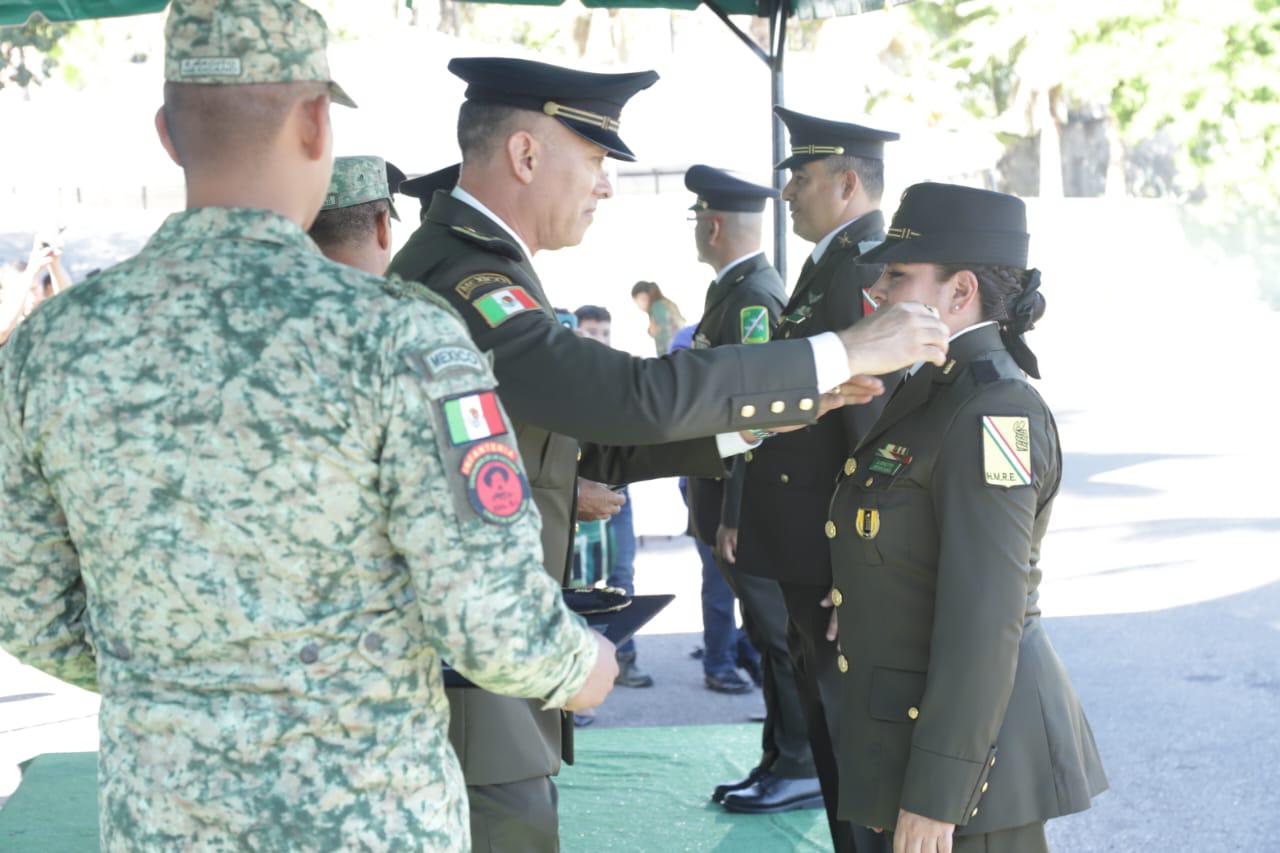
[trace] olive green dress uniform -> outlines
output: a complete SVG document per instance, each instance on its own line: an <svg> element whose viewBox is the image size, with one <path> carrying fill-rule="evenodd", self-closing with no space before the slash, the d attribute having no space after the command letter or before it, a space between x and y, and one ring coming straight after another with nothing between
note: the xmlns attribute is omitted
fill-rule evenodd
<svg viewBox="0 0 1280 853"><path fill-rule="evenodd" d="M1045 851L1044 821L1085 809L1108 786L1089 724L1039 617L1040 549L1063 473L1058 431L1050 410L1024 377L1023 369L1038 377L1037 362L1020 335L1033 324L1040 273L1031 271L1020 295L1006 302L1008 327L982 322L953 336L945 366L924 365L897 389L880 419L856 447L833 497L825 530L830 542L842 650L839 739L840 815L860 825L894 828L900 808L956 825L957 851ZM966 263L1026 268L1025 209L1011 196L952 186L923 183L904 194L886 243L867 257L877 262Z"/></svg>

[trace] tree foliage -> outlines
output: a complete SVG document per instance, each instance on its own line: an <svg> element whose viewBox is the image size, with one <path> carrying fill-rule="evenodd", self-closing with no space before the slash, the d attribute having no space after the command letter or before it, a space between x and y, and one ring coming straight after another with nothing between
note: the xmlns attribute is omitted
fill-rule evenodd
<svg viewBox="0 0 1280 853"><path fill-rule="evenodd" d="M57 46L60 40L74 28L74 24L52 24L41 16L33 16L25 25L18 27L0 27L0 90L7 86L14 86L27 91L31 85L38 85L50 76L59 61Z"/></svg>

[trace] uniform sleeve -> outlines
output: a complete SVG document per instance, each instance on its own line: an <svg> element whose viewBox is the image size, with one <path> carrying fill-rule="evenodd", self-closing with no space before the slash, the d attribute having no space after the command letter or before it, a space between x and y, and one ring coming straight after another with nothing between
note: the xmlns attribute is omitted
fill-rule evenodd
<svg viewBox="0 0 1280 853"><path fill-rule="evenodd" d="M586 441L631 445L664 443L748 429L814 421L817 410L817 380L812 349L803 341L776 342L768 347L727 347L710 350L681 350L661 358L640 359L575 334L538 307L514 269L509 274L483 273L503 280L467 290L466 300L457 293L466 280L443 294L462 312L478 348L493 353L504 402L513 418Z"/></svg>
<svg viewBox="0 0 1280 853"><path fill-rule="evenodd" d="M726 480L722 498L721 525L727 528L735 529L739 527L740 510L746 475L746 460L741 458L734 458L731 474Z"/></svg>
<svg viewBox="0 0 1280 853"><path fill-rule="evenodd" d="M996 741L1012 691L1027 601L1034 526L1040 491L1051 488L1048 474L1056 459L1042 406L1023 383L1003 382L983 391L962 409L949 428L932 478L932 494L939 538L936 597L926 688L915 725L900 807L929 817L961 825L970 820L995 752ZM1019 452L1029 446L1029 460Z"/></svg>
<svg viewBox="0 0 1280 853"><path fill-rule="evenodd" d="M664 444L619 447L597 444L587 444L582 447L582 455L579 461L579 476L611 485L617 485L674 476L721 477L726 474L726 467L714 438L702 438Z"/></svg>
<svg viewBox="0 0 1280 853"><path fill-rule="evenodd" d="M544 699L548 708L561 706L581 688L595 663L596 645L589 628L564 605L558 585L543 569L538 516L509 421L493 390L495 383L485 361L468 340L460 323L436 307L421 303L406 307L409 329L384 352L382 403L385 435L380 464L380 490L387 510L390 541L409 565L429 640L444 659L473 683L498 694Z"/></svg>
<svg viewBox="0 0 1280 853"><path fill-rule="evenodd" d="M6 528L0 539L0 646L20 661L77 686L97 691L96 659L87 635L85 587L81 576L78 555L72 543L65 516L30 449L24 433L22 402L17 392L20 351L12 344L0 353L0 497L0 515Z"/></svg>

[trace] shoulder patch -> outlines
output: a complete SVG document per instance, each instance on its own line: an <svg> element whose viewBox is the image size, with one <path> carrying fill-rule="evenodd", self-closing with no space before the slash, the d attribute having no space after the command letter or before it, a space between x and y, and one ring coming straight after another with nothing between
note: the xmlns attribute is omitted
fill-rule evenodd
<svg viewBox="0 0 1280 853"><path fill-rule="evenodd" d="M485 358L472 348L461 346L442 346L433 349L411 353L410 358L418 362L428 376L434 378L445 372L452 370L458 371L483 373L486 367Z"/></svg>
<svg viewBox="0 0 1280 853"><path fill-rule="evenodd" d="M454 447L504 434L507 430L495 391L482 391L442 400L441 406L450 444Z"/></svg>
<svg viewBox="0 0 1280 853"><path fill-rule="evenodd" d="M466 483L467 492L473 509L482 520L490 524L507 525L513 524L527 512L530 496L529 484L521 468L516 450L503 442L489 441L480 444L469 450L463 458L459 471Z"/></svg>
<svg viewBox="0 0 1280 853"><path fill-rule="evenodd" d="M522 313L540 310L540 304L521 286L511 286L490 292L472 302L472 306L482 315L490 327L497 327L512 317Z"/></svg>
<svg viewBox="0 0 1280 853"><path fill-rule="evenodd" d="M469 226L454 225L450 227L452 232L466 240L514 260L519 261L523 257L521 251L501 236L483 233Z"/></svg>
<svg viewBox="0 0 1280 853"><path fill-rule="evenodd" d="M464 299L469 301L475 290L490 285L512 285L512 280L508 276L497 273L488 272L470 275L455 286L455 291Z"/></svg>
<svg viewBox="0 0 1280 853"><path fill-rule="evenodd" d="M1029 418L1024 416L981 416L982 447L984 464L984 478L987 485L1008 488L1031 485L1032 481L1031 440L1029 429Z"/></svg>
<svg viewBox="0 0 1280 853"><path fill-rule="evenodd" d="M769 314L767 308L763 306L748 306L740 309L740 339L743 344L767 343L770 339L770 331Z"/></svg>
<svg viewBox="0 0 1280 853"><path fill-rule="evenodd" d="M970 365L970 369L973 376L976 381L981 384L986 384L999 380L999 374L994 364L989 360L980 360L974 362Z"/></svg>

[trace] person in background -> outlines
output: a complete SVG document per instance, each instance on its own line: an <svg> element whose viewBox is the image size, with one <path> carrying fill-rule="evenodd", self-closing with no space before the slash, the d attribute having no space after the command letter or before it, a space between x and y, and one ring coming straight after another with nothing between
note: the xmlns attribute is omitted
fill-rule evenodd
<svg viewBox="0 0 1280 853"><path fill-rule="evenodd" d="M348 156L335 158L332 178L322 208L308 232L326 257L374 275L383 275L390 261L392 245L391 219L400 220L391 197L404 175L397 167L376 156Z"/></svg>
<svg viewBox="0 0 1280 853"><path fill-rule="evenodd" d="M34 241L32 250L25 264L19 265L10 273L0 277L0 345L4 344L17 326L24 320L43 302L72 286L72 280L61 262L62 248L56 241L37 235Z"/></svg>
<svg viewBox="0 0 1280 853"><path fill-rule="evenodd" d="M648 334L654 339L656 352L660 356L668 353L671 340L677 331L685 325L685 321L675 303L664 296L655 282L639 281L633 287L631 293L633 299L638 308L647 314L649 319Z"/></svg>
<svg viewBox="0 0 1280 853"><path fill-rule="evenodd" d="M630 495L625 487L617 491L579 478L579 515L588 504L583 498L584 484L590 483L589 488L600 488L621 499L616 512L607 520L608 561L607 586L624 590L629 595L634 595L634 562L636 554L636 541ZM575 311L577 334L611 347L611 314L605 307L584 304ZM632 688L645 688L653 686L655 680L638 667L636 642L632 637L617 648L617 661L620 669L615 684Z"/></svg>

